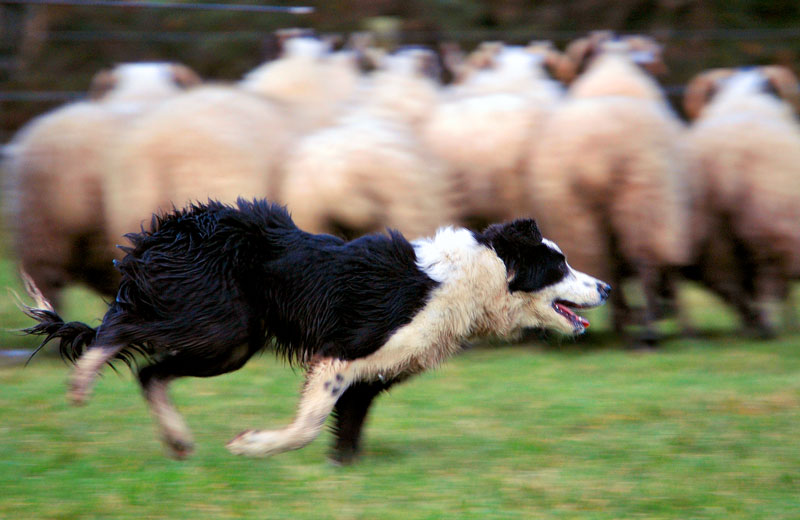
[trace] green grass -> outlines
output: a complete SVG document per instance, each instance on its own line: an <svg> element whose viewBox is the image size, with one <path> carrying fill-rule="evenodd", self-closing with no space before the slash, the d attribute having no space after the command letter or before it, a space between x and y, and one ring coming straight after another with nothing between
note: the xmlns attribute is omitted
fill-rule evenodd
<svg viewBox="0 0 800 520"><path fill-rule="evenodd" d="M238 372L218 378L180 380L172 393L194 432L198 450L190 460L179 462L164 457L146 407L130 374L106 371L87 407L71 408L64 399L67 366L47 355L24 367L18 363L0 367L0 519L220 519L231 518L342 519L719 518L788 519L800 516L800 334L762 343L736 336L733 316L703 292L692 290L688 298L705 339L667 341L659 352L642 354L625 351L603 332L604 311L593 313L601 333L574 341L474 348L439 369L400 386L379 400L366 430L365 455L354 467L335 467L325 459L331 436L327 432L305 449L263 460L229 456L223 444L244 428L281 426L292 418L302 377L267 354ZM84 291L71 291L66 315L86 320L102 315L102 302ZM4 327L19 327L26 323L8 300L1 299L0 314ZM30 338L5 334L0 340L2 347L30 348ZM0 283L15 286L12 266L0 263Z"/></svg>

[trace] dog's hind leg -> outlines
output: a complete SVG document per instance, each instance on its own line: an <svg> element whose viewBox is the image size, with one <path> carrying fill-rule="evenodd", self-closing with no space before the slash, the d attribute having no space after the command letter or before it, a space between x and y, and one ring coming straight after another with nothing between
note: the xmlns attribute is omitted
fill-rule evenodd
<svg viewBox="0 0 800 520"><path fill-rule="evenodd" d="M351 362L328 358L318 362L308 371L301 399L295 419L289 426L279 430L247 430L234 438L226 446L231 453L250 456L267 456L304 447L317 437L339 398L353 382L353 376L350 369Z"/></svg>
<svg viewBox="0 0 800 520"><path fill-rule="evenodd" d="M158 425L163 442L169 451L169 455L177 459L186 458L193 450L193 442L191 433L183 418L175 408L168 396L167 389L169 383L177 377L164 374L159 370L159 364L145 367L137 374L151 412Z"/></svg>
<svg viewBox="0 0 800 520"><path fill-rule="evenodd" d="M100 369L106 363L125 347L125 344L107 345L93 346L84 352L77 361L70 378L68 397L71 402L75 405L81 405L85 403Z"/></svg>

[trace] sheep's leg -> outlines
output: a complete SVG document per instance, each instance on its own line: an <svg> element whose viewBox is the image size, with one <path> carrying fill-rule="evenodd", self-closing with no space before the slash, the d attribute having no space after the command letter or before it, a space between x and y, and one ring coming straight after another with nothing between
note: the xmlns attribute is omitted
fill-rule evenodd
<svg viewBox="0 0 800 520"><path fill-rule="evenodd" d="M658 279L658 295L659 301L660 317L674 317L677 321L682 335L692 337L697 335L688 312L680 282L683 278L682 274L679 269L670 268L662 270Z"/></svg>
<svg viewBox="0 0 800 520"><path fill-rule="evenodd" d="M623 288L624 278L620 269L616 266L612 266L609 283L617 290L611 291L610 301L611 309L611 317L613 330L616 335L624 338L626 331L626 326L629 321L630 310L625 297Z"/></svg>
<svg viewBox="0 0 800 520"><path fill-rule="evenodd" d="M238 435L227 444L227 449L234 454L252 456L267 456L304 447L317 437L339 398L353 382L349 369L351 362L328 358L318 362L309 370L295 419L289 426L278 430L248 430Z"/></svg>
<svg viewBox="0 0 800 520"><path fill-rule="evenodd" d="M330 457L333 462L341 464L349 464L359 455L361 436L365 420L372 402L377 396L400 380L356 383L345 391L335 405L334 412L336 423L333 430L336 438Z"/></svg>
<svg viewBox="0 0 800 520"><path fill-rule="evenodd" d="M767 264L759 266L755 279L755 295L754 302L757 315L757 331L760 336L766 338L774 337L776 333L776 319L779 313L778 308L778 304L782 279L781 274L777 266Z"/></svg>
<svg viewBox="0 0 800 520"><path fill-rule="evenodd" d="M798 331L798 326L796 300L792 289L792 285L790 281L786 280L782 289L783 313L783 319L784 329L787 331Z"/></svg>
<svg viewBox="0 0 800 520"><path fill-rule="evenodd" d="M193 442L191 433L183 418L175 408L168 396L167 389L169 384L177 376L163 374L160 370L161 366L157 364L145 367L139 372L138 377L151 412L159 427L161 437L173 458L182 459L190 455L193 450Z"/></svg>
<svg viewBox="0 0 800 520"><path fill-rule="evenodd" d="M81 405L85 403L91 391L94 382L101 367L117 354L126 345L122 344L118 344L109 346L105 345L98 346L94 346L85 351L76 363L70 378L68 397L71 402L75 405Z"/></svg>
<svg viewBox="0 0 800 520"><path fill-rule="evenodd" d="M657 289L658 273L653 267L648 266L639 268L639 273L645 300L641 318L642 331L639 337L639 341L643 346L650 347L655 346L659 338L655 325L658 304Z"/></svg>

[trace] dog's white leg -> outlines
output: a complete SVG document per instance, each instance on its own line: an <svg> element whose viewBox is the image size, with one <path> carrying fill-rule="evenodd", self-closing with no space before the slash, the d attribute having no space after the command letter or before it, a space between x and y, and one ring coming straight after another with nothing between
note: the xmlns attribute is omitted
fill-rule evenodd
<svg viewBox="0 0 800 520"><path fill-rule="evenodd" d="M143 385L144 394L152 414L158 424L162 438L172 457L179 459L185 458L193 451L193 442L191 433L183 418L174 407L167 393L167 388L172 378L160 377L151 377Z"/></svg>
<svg viewBox="0 0 800 520"><path fill-rule="evenodd" d="M70 379L68 397L71 402L75 405L81 405L85 403L91 391L92 386L100 369L106 363L122 349L125 345L116 345L112 346L101 346L88 348L76 362Z"/></svg>
<svg viewBox="0 0 800 520"><path fill-rule="evenodd" d="M268 456L287 451L302 448L317 437L338 399L353 382L353 377L350 362L332 359L324 359L313 366L307 374L304 388L295 420L288 426L279 430L250 430L243 432L229 442L226 447L232 454L251 456Z"/></svg>

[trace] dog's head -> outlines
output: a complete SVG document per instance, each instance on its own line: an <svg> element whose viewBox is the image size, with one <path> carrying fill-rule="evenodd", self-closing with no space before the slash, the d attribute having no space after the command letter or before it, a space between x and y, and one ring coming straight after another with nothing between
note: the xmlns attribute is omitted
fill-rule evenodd
<svg viewBox="0 0 800 520"><path fill-rule="evenodd" d="M570 267L565 256L555 243L543 238L534 220L530 219L521 219L508 223L492 225L475 236L479 242L495 251L506 267L508 290L511 295L513 306L516 310L513 328L542 327L559 331L566 334L582 334L589 325L588 320L576 314L573 310L595 307L603 304L608 297L611 288L608 284Z"/></svg>

